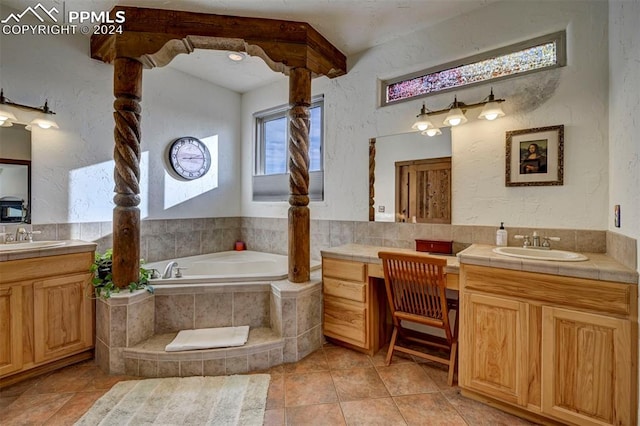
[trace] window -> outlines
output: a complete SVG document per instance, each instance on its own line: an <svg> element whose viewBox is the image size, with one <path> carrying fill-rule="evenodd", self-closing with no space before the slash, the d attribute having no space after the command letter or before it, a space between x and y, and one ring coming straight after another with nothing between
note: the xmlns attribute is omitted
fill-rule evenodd
<svg viewBox="0 0 640 426"><path fill-rule="evenodd" d="M253 179L253 201L287 201L289 194L289 153L288 149L289 129L289 105L275 108L255 114L256 123L255 168ZM323 201L323 97L313 98L309 111L310 116L309 129L309 173L310 177L309 196L312 201Z"/></svg>
<svg viewBox="0 0 640 426"><path fill-rule="evenodd" d="M483 83L490 80L501 79L562 66L566 65L566 34L562 31L511 45L415 73L382 82L382 94L381 105L384 106L418 97L422 97L439 92L454 90L460 87Z"/></svg>

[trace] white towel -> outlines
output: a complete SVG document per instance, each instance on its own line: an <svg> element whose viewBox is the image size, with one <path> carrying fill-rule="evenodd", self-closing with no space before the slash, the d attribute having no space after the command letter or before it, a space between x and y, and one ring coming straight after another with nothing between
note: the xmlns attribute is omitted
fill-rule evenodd
<svg viewBox="0 0 640 426"><path fill-rule="evenodd" d="M230 327L212 328L189 330L183 330L178 333L174 340L165 347L165 351L169 352L176 351L182 351L223 347L240 346L244 345L248 338L249 326L239 326L237 327Z"/></svg>

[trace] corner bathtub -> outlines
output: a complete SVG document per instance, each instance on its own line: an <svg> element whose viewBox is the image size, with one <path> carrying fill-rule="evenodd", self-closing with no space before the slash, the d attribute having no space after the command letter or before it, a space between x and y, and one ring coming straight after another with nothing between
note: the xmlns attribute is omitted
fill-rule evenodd
<svg viewBox="0 0 640 426"><path fill-rule="evenodd" d="M142 266L148 269L156 269L162 275L167 264L171 261L177 262L179 268L183 268L181 278L175 278L176 269L174 268L174 277L165 279L160 278L149 280L152 286L187 284L214 283L252 282L275 281L285 279L288 275L288 256L283 255L243 250L245 251L230 251L206 254L149 263ZM320 269L321 262L317 260L311 260L311 270Z"/></svg>

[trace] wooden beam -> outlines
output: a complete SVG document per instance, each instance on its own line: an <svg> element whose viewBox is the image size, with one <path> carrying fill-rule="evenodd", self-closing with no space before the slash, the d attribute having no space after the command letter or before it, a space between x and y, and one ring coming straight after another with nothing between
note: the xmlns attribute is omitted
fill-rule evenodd
<svg viewBox="0 0 640 426"><path fill-rule="evenodd" d="M201 48L246 51L251 54L251 47L259 48L270 61L280 64L287 71L292 68L307 68L315 75L325 75L331 78L346 74L346 57L319 33L307 23L272 19L229 16L222 15L155 9L118 6L111 11L112 17L117 12L124 13L126 21L122 24L123 34L93 35L91 41L91 57L110 63L117 57L125 57L137 59L148 67L166 65L172 58L161 60L153 57L160 52L166 57L166 43L175 42L173 47L167 50L179 53L190 53L190 49L201 47L197 45L196 39L205 44L202 40L211 39L209 45ZM220 40L237 40L241 42L231 49ZM175 47L181 44L185 45L184 49Z"/></svg>

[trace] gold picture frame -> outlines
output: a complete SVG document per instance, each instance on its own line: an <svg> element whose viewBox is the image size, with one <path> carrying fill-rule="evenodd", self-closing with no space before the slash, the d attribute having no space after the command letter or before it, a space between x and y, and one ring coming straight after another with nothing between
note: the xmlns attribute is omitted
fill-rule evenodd
<svg viewBox="0 0 640 426"><path fill-rule="evenodd" d="M506 158L505 181L506 186L544 186L563 185L564 125L551 126L510 131L506 131Z"/></svg>

